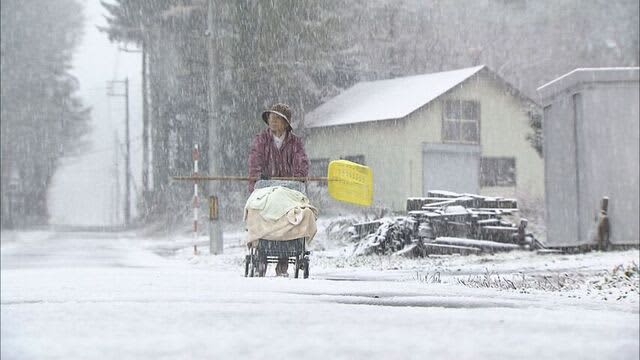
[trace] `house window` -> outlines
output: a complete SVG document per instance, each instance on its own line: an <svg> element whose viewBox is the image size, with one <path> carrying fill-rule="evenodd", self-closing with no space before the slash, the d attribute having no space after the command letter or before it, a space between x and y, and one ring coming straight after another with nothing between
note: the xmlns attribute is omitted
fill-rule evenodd
<svg viewBox="0 0 640 360"><path fill-rule="evenodd" d="M476 101L454 100L446 100L444 104L443 129L442 134L443 142L472 143L479 143L479 137L480 104Z"/></svg>
<svg viewBox="0 0 640 360"><path fill-rule="evenodd" d="M515 158L509 157L483 157L481 160L481 187L489 187L516 186L516 169Z"/></svg>
<svg viewBox="0 0 640 360"><path fill-rule="evenodd" d="M341 159L349 161L360 164L361 165L366 165L365 163L365 159L364 155L356 155L354 156L345 156L341 157Z"/></svg>
<svg viewBox="0 0 640 360"><path fill-rule="evenodd" d="M309 171L309 176L314 176L323 177L327 176L327 171L329 163L329 159L327 158L322 158L318 159L312 159L310 160Z"/></svg>

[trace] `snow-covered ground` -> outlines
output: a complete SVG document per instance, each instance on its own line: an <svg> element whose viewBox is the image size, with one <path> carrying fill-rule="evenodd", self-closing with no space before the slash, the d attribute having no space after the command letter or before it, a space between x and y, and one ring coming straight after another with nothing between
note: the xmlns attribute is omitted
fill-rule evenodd
<svg viewBox="0 0 640 360"><path fill-rule="evenodd" d="M310 279L278 278L270 267L266 278L245 278L243 264L245 249L241 246L242 232L225 233L225 254L216 256L209 255L205 237L197 241L201 254L193 256L191 238L142 238L133 233L108 234L92 233L61 233L45 232L2 233L1 270L1 359L228 359L245 358L372 359L639 359L638 250L574 255L540 255L524 252L477 256L443 256L412 260L391 256L350 257L350 248L332 243L321 230L317 239L318 250L312 253Z"/></svg>

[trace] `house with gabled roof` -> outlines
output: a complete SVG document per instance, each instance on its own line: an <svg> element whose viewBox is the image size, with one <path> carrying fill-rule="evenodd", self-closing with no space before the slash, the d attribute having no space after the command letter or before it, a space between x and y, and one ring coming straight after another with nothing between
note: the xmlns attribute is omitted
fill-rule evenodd
<svg viewBox="0 0 640 360"><path fill-rule="evenodd" d="M484 65L463 69L384 80L358 83L305 115L302 126L305 134L305 146L311 162L310 174L324 176L329 160L346 159L369 166L374 174L374 203L400 212L405 209L407 198L425 196L429 190L440 190L496 196L542 199L544 192L544 168L542 159L528 141L526 136L533 132L530 126L531 117L539 114L539 106L488 68Z"/></svg>

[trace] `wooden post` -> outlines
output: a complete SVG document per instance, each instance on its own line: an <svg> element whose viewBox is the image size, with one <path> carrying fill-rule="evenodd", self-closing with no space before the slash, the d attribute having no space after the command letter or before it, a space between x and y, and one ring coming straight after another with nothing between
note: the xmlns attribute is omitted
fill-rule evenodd
<svg viewBox="0 0 640 360"><path fill-rule="evenodd" d="M601 201L601 210L606 214L608 212L608 208L609 198L607 197L603 197Z"/></svg>
<svg viewBox="0 0 640 360"><path fill-rule="evenodd" d="M523 217L520 221L517 232L517 243L523 247L526 243L526 228L528 224L528 220L524 218Z"/></svg>
<svg viewBox="0 0 640 360"><path fill-rule="evenodd" d="M597 242L598 250L604 251L608 250L610 244L609 240L610 236L610 223L608 217L608 209L609 197L603 197L601 201L601 207L598 218L597 231Z"/></svg>

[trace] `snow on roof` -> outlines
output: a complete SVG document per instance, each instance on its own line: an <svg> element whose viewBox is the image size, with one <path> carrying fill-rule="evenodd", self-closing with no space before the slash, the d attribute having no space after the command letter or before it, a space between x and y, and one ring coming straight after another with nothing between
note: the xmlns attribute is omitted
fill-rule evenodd
<svg viewBox="0 0 640 360"><path fill-rule="evenodd" d="M484 65L449 71L384 80L359 83L326 102L305 116L305 127L309 128L330 126L402 118L430 102L483 69Z"/></svg>
<svg viewBox="0 0 640 360"><path fill-rule="evenodd" d="M541 98L552 96L556 93L579 83L588 82L630 81L638 81L639 67L603 67L599 68L577 68L568 73L557 78L537 88Z"/></svg>

